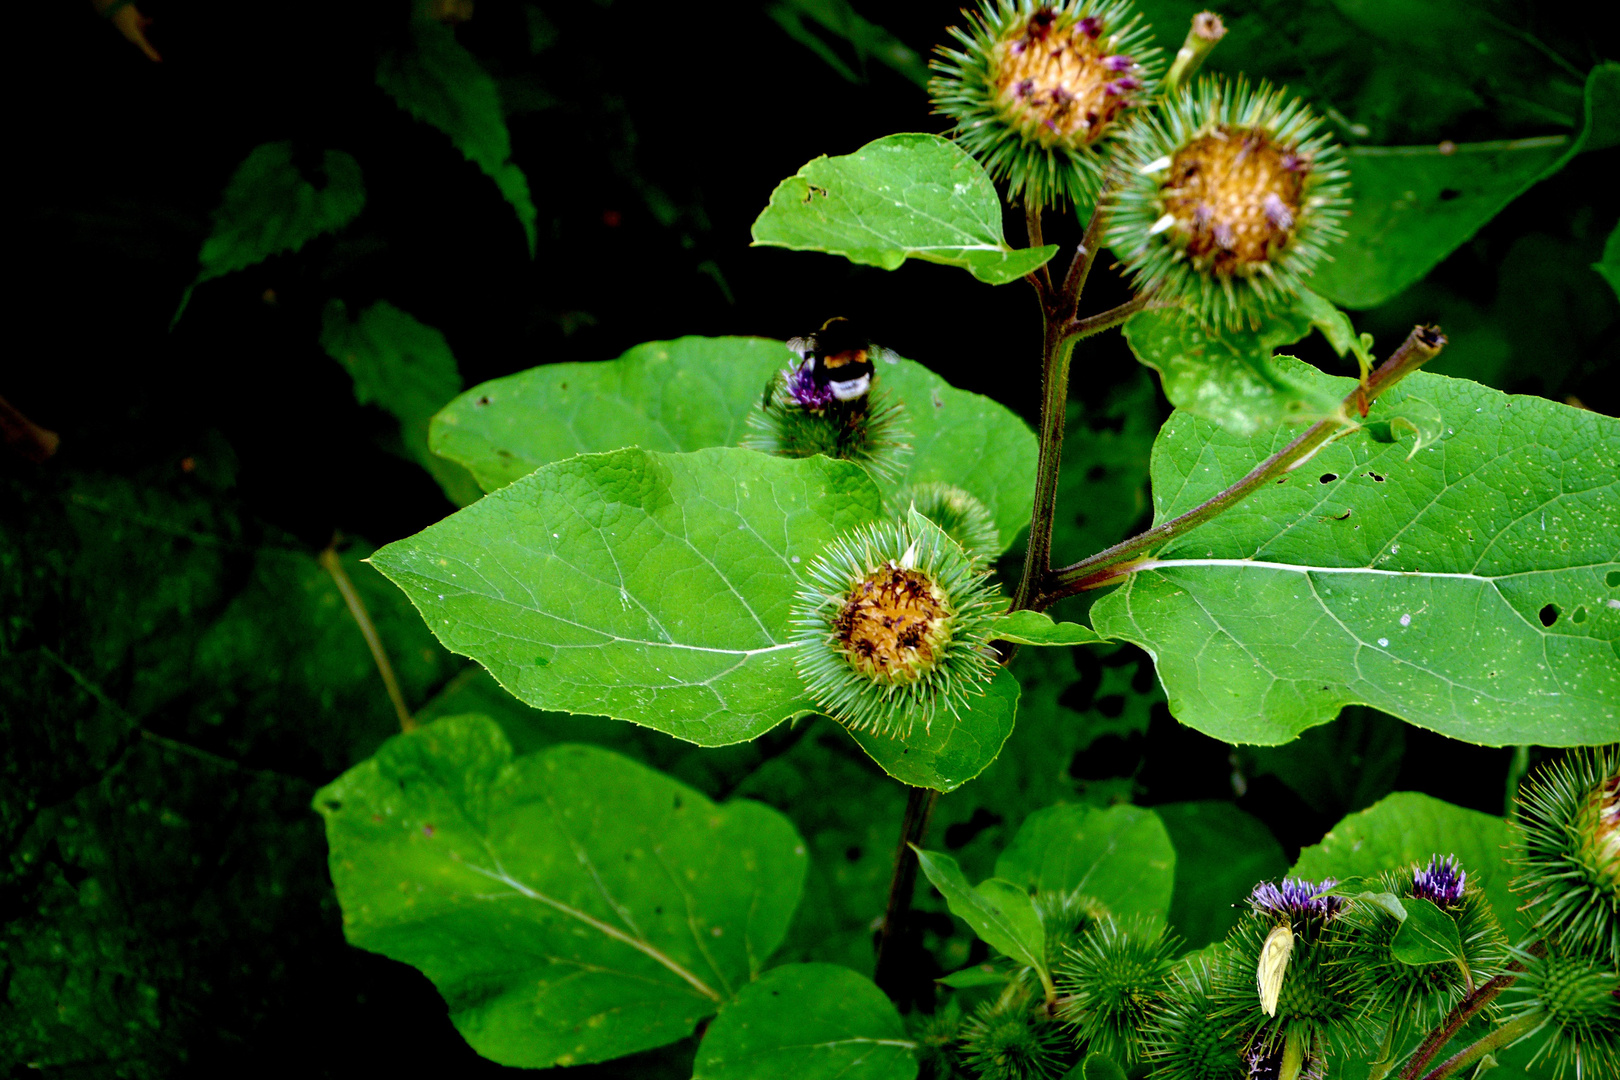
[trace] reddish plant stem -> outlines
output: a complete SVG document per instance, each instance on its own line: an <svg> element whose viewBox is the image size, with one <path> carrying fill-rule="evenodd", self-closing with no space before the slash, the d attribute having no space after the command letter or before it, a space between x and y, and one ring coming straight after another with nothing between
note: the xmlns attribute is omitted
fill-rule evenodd
<svg viewBox="0 0 1620 1080"><path fill-rule="evenodd" d="M1311 425L1305 432L1256 466L1241 480L1186 513L1080 562L1046 574L1043 588L1030 597L1028 606L1041 611L1061 598L1106 585L1135 571L1152 550L1216 516L1311 457L1323 445L1347 429L1348 417L1364 414L1373 400L1440 352L1447 339L1434 327L1416 327L1401 346L1369 376L1366 387L1358 386L1343 400L1339 414Z"/></svg>
<svg viewBox="0 0 1620 1080"><path fill-rule="evenodd" d="M1399 1075L1399 1080L1414 1080L1428 1064L1465 1024L1499 996L1501 992L1513 984L1525 967L1524 963L1516 961L1509 964L1506 972L1488 981L1458 1004L1439 1026L1427 1036ZM1531 956L1539 957L1545 954L1545 946L1538 942L1528 949Z"/></svg>

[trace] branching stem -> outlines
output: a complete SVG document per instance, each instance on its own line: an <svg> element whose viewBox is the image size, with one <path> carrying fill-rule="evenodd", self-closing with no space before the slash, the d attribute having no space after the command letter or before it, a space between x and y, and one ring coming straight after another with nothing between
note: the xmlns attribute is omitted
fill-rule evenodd
<svg viewBox="0 0 1620 1080"><path fill-rule="evenodd" d="M1526 965L1516 961L1509 964L1506 971L1485 983L1459 1003L1438 1027L1428 1035L1409 1060L1399 1075L1399 1080L1414 1080L1429 1063L1463 1026L1515 982ZM1533 956L1545 955L1545 946L1538 942L1527 951Z"/></svg>
<svg viewBox="0 0 1620 1080"><path fill-rule="evenodd" d="M1438 354L1447 341L1436 327L1416 327L1401 346L1371 374L1365 388L1358 385L1344 400L1336 414L1317 423L1259 464L1238 482L1180 516L1080 562L1046 573L1044 587L1033 591L1025 602L1025 591L1021 586L1019 606L1042 610L1066 596L1107 585L1141 568L1148 555L1156 548L1206 522L1304 462L1331 439L1346 431L1376 398Z"/></svg>
<svg viewBox="0 0 1620 1080"><path fill-rule="evenodd" d="M1444 1080L1490 1053L1507 1046L1533 1031L1547 1019L1541 1013L1530 1013L1506 1022L1456 1054L1428 1073L1424 1080Z"/></svg>

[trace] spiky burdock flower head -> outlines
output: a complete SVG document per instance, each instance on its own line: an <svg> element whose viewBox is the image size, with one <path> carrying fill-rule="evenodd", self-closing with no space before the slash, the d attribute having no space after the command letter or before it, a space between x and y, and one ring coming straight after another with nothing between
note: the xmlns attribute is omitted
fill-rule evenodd
<svg viewBox="0 0 1620 1080"><path fill-rule="evenodd" d="M1059 1013L1091 1051L1103 1053L1129 1069L1141 1057L1141 1030L1163 996L1178 944L1161 923L1143 919L1122 921L1109 917L1094 921L1067 952L1067 960L1060 969L1057 982L1062 995Z"/></svg>
<svg viewBox="0 0 1620 1080"><path fill-rule="evenodd" d="M1529 895L1525 908L1536 921L1537 932L1593 954L1613 968L1620 968L1620 747L1613 746L1589 751L1574 751L1540 771L1521 791L1519 821L1525 837L1515 888Z"/></svg>
<svg viewBox="0 0 1620 1080"><path fill-rule="evenodd" d="M1264 881L1253 888L1249 901L1252 911L1261 917L1270 917L1273 921L1286 920L1295 934L1312 933L1341 912L1345 905L1344 899L1328 893L1337 883L1335 878L1325 878L1319 883L1297 878L1285 878L1280 885Z"/></svg>
<svg viewBox="0 0 1620 1080"><path fill-rule="evenodd" d="M1137 287L1186 304L1207 323L1230 326L1256 322L1265 309L1296 293L1326 254L1325 247L1343 235L1339 225L1347 201L1342 155L1301 100L1262 84L1256 91L1241 79L1234 83L1204 79L1130 127L1107 233L1108 243L1131 273Z"/></svg>
<svg viewBox="0 0 1620 1080"><path fill-rule="evenodd" d="M1133 106L1152 95L1162 64L1150 32L1128 0L1068 0L1053 5L1024 0L982 0L979 11L968 16L968 26L951 29L962 49L941 48L930 90L935 109L957 121L950 135L984 165L994 179L1007 181L1009 199L1020 197L1039 206L1091 201L1100 189L1111 147Z"/></svg>
<svg viewBox="0 0 1620 1080"><path fill-rule="evenodd" d="M1247 1047L1259 1044L1270 1050L1292 1039L1299 1048L1323 1047L1337 1054L1360 1048L1376 1035L1368 1015L1369 995L1366 973L1351 961L1352 954L1335 925L1345 912L1345 900L1325 894L1334 881L1312 882L1287 878L1281 885L1261 884L1250 897L1250 908L1226 940L1234 959L1217 973L1218 1016L1230 1030L1247 1033Z"/></svg>
<svg viewBox="0 0 1620 1080"><path fill-rule="evenodd" d="M1346 906L1337 926L1350 963L1365 972L1374 1014L1390 1018L1397 1032L1435 1027L1473 987L1501 973L1507 958L1507 941L1497 917L1477 884L1468 884L1468 875L1453 856L1434 855L1426 865L1414 865L1380 875L1372 892L1389 894L1406 901L1421 899L1435 904L1456 923L1467 971L1454 963L1406 964L1394 955L1395 938L1403 923L1389 908L1364 898Z"/></svg>
<svg viewBox="0 0 1620 1080"><path fill-rule="evenodd" d="M829 715L853 729L905 738L919 720L926 727L941 709L956 715L995 673L995 658L988 644L1000 597L985 573L950 537L918 512L909 511L897 521L864 526L835 539L810 565L792 613L799 656L798 669L812 699Z"/></svg>
<svg viewBox="0 0 1620 1080"><path fill-rule="evenodd" d="M988 508L978 499L964 489L942 482L926 482L902 488L888 503L894 512L901 513L913 508L937 525L971 557L982 564L988 564L1000 552L1000 534Z"/></svg>
<svg viewBox="0 0 1620 1080"><path fill-rule="evenodd" d="M1151 1065L1155 1080L1241 1080L1246 1075L1242 1040L1229 1030L1229 1025L1217 1017L1216 972L1232 961L1228 950L1218 947L1213 954L1185 958L1174 967L1164 996L1143 1030L1143 1056Z"/></svg>
<svg viewBox="0 0 1620 1080"><path fill-rule="evenodd" d="M1443 857L1434 855L1427 866L1413 871L1410 896L1426 899L1443 908L1454 908L1460 904L1466 892L1467 874L1460 866L1454 854Z"/></svg>
<svg viewBox="0 0 1620 1080"><path fill-rule="evenodd" d="M910 453L899 404L890 402L876 385L874 358L881 351L846 319L834 318L809 337L791 339L787 344L801 358L797 364L773 375L765 388L760 408L748 416L749 433L741 440L741 446L780 456L800 458L819 454L860 464L876 477L892 480L898 478L904 458Z"/></svg>
<svg viewBox="0 0 1620 1080"><path fill-rule="evenodd" d="M961 1009L953 998L945 1002L931 1015L913 1013L909 1019L918 1044L918 1056L922 1065L929 1071L925 1074L941 1078L953 1076L957 1056L957 1045L965 1020Z"/></svg>
<svg viewBox="0 0 1620 1080"><path fill-rule="evenodd" d="M997 1000L982 1003L962 1028L957 1057L981 1080L1048 1080L1059 1073L1066 1041L1060 1028L1045 1017L1044 1010L1023 983L1015 982Z"/></svg>
<svg viewBox="0 0 1620 1080"><path fill-rule="evenodd" d="M1567 943L1552 942L1541 957L1520 953L1517 958L1526 965L1525 970L1504 994L1506 1021L1535 1025L1527 1038L1539 1044L1531 1063L1547 1062L1546 1068L1534 1070L1536 1076L1549 1069L1552 1080L1572 1071L1577 1080L1592 1080L1620 1076L1620 973L1604 960L1567 947Z"/></svg>

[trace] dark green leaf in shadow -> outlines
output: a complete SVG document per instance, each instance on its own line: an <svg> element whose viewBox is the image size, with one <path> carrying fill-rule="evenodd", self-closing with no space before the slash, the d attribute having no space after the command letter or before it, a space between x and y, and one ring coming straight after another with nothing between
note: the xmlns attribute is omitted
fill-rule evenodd
<svg viewBox="0 0 1620 1080"><path fill-rule="evenodd" d="M1126 1080L1126 1073L1111 1057L1098 1053L1090 1053L1075 1070L1083 1080Z"/></svg>
<svg viewBox="0 0 1620 1080"><path fill-rule="evenodd" d="M690 454L661 454L635 449L573 458L544 467L408 539L379 550L371 562L406 591L445 646L481 662L511 693L537 708L615 716L710 747L751 739L785 719L813 711L794 665L789 613L804 567L839 533L876 518L880 496L863 469L824 458L786 460L738 449L714 448Z"/></svg>
<svg viewBox="0 0 1620 1080"><path fill-rule="evenodd" d="M524 231L530 255L535 254L537 213L524 172L511 161L511 141L495 81L458 41L450 25L419 18L411 26L413 48L385 52L379 60L375 81L406 113L448 135L455 148L493 180L504 199L512 206Z"/></svg>
<svg viewBox="0 0 1620 1080"><path fill-rule="evenodd" d="M1031 814L996 864L996 875L1034 892L1078 892L1098 900L1117 918L1140 915L1165 920L1171 904L1177 857L1166 828L1153 810L1123 805L1101 809L1078 805L1059 805Z"/></svg>
<svg viewBox="0 0 1620 1080"><path fill-rule="evenodd" d="M929 728L915 727L904 740L867 731L851 731L851 736L887 774L905 784L949 792L981 774L996 758L1013 729L1020 689L1017 680L1004 669L998 669L982 696L971 698L969 706L959 716L944 712L935 715Z"/></svg>
<svg viewBox="0 0 1620 1080"><path fill-rule="evenodd" d="M842 77L853 83L865 83L867 59L875 59L920 87L926 88L930 76L925 60L886 29L863 18L847 0L786 0L770 5L766 12L792 39L809 49ZM808 24L813 23L826 33L847 42L855 54L855 67L851 67L833 46Z"/></svg>
<svg viewBox="0 0 1620 1080"><path fill-rule="evenodd" d="M844 157L818 157L778 185L752 230L754 244L843 255L852 262L894 270L910 257L965 268L981 281L999 285L1019 279L1052 259L1058 247L1013 250L1002 233L1000 197L984 169L955 143L936 135L914 133L885 136Z"/></svg>
<svg viewBox="0 0 1620 1080"><path fill-rule="evenodd" d="M1257 883L1282 877L1288 866L1281 846L1263 823L1225 800L1161 804L1154 808L1170 838L1175 851L1175 879L1169 914L1170 926L1191 949L1221 940L1241 916L1240 906Z"/></svg>
<svg viewBox="0 0 1620 1080"><path fill-rule="evenodd" d="M1400 962L1413 966L1465 961L1459 930L1454 919L1429 900L1419 897L1406 899L1403 904L1406 915L1391 943L1391 953Z"/></svg>
<svg viewBox="0 0 1620 1080"><path fill-rule="evenodd" d="M391 740L375 755L315 794L314 806L326 819L331 869L349 942L422 969L444 997L453 1023L478 1053L504 1064L535 1068L603 1060L679 1040L747 984L782 940L804 879L806 852L790 824L775 811L747 800L716 806L699 793L630 760L595 747L564 745L516 759L499 728L485 716L448 717Z"/></svg>
<svg viewBox="0 0 1620 1080"><path fill-rule="evenodd" d="M1518 911L1519 899L1508 889L1513 873L1507 861L1513 832L1505 819L1462 808L1416 792L1397 792L1365 811L1345 818L1318 844L1303 850L1291 873L1314 881L1325 877L1367 878L1414 863L1427 863L1434 855L1455 855L1471 884L1478 884L1513 942L1522 938L1529 926Z"/></svg>
<svg viewBox="0 0 1620 1080"><path fill-rule="evenodd" d="M740 990L735 1000L725 1005L707 1030L694 1063L693 1080L913 1080L917 1074L916 1043L908 1038L902 1018L887 997L868 979L849 969L830 964L812 963L777 966Z"/></svg>
<svg viewBox="0 0 1620 1080"><path fill-rule="evenodd" d="M433 475L450 500L464 507L483 495L474 479L463 467L431 452L428 441L429 421L438 410L460 392L463 381L444 335L383 300L373 304L352 321L342 300L331 300L324 313L320 345L351 374L358 403L378 406L397 418L406 453Z"/></svg>
<svg viewBox="0 0 1620 1080"><path fill-rule="evenodd" d="M980 964L954 972L935 980L936 982L954 989L965 989L987 986L1002 986L1009 982L1015 971L1009 967L992 964Z"/></svg>
<svg viewBox="0 0 1620 1080"><path fill-rule="evenodd" d="M196 285L255 264L277 254L297 251L308 241L324 233L338 231L359 215L367 200L359 165L352 156L340 150L326 150L318 160L303 161L296 158L292 141L266 143L255 148L235 171L224 191L220 207L214 212L212 230L199 251L197 276L184 295L170 325L179 320Z"/></svg>
<svg viewBox="0 0 1620 1080"><path fill-rule="evenodd" d="M1248 776L1275 776L1312 809L1332 820L1371 806L1393 789L1406 750L1406 726L1399 720L1370 709L1352 706L1345 709L1332 722L1307 729L1296 740L1277 746L1236 748L1234 761Z"/></svg>
<svg viewBox="0 0 1620 1080"><path fill-rule="evenodd" d="M1609 283L1620 298L1620 226L1617 226L1610 234L1606 242L1601 261L1593 264L1593 268Z"/></svg>
<svg viewBox="0 0 1620 1080"><path fill-rule="evenodd" d="M1431 269L1536 182L1554 174L1579 152L1604 148L1620 140L1620 63L1606 62L1593 68L1586 81L1583 127L1576 137L1552 136L1489 143L1347 148L1354 210L1346 223L1347 239L1332 249L1333 261L1317 271L1312 287L1335 303L1357 309L1377 306L1427 275Z"/></svg>

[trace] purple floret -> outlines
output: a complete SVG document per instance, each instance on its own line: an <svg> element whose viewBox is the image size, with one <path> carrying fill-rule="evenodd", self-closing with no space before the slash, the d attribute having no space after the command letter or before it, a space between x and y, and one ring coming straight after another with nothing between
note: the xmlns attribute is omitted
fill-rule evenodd
<svg viewBox="0 0 1620 1080"><path fill-rule="evenodd" d="M803 408L811 410L824 409L835 400L833 392L829 386L818 385L813 377L814 359L807 359L802 365L787 374L786 381L786 389L789 396Z"/></svg>
<svg viewBox="0 0 1620 1080"><path fill-rule="evenodd" d="M1429 900L1442 907L1453 906L1460 902L1465 892L1467 875L1452 854L1442 858L1437 855L1432 857L1428 867L1415 871L1411 896Z"/></svg>
<svg viewBox="0 0 1620 1080"><path fill-rule="evenodd" d="M1255 886L1249 902L1256 912L1300 918L1331 917L1337 914L1345 903L1341 897L1321 895L1338 883L1335 878L1327 878L1318 883L1296 878L1285 878L1281 885L1265 882Z"/></svg>

